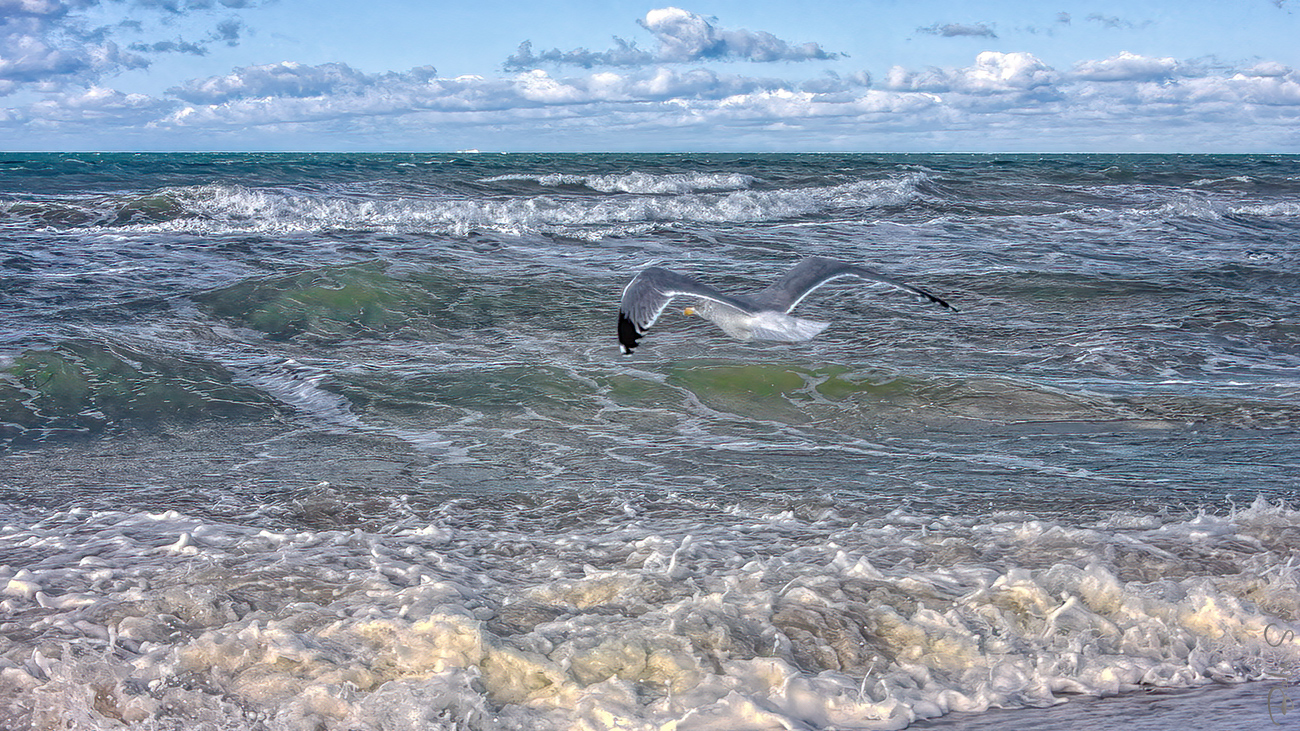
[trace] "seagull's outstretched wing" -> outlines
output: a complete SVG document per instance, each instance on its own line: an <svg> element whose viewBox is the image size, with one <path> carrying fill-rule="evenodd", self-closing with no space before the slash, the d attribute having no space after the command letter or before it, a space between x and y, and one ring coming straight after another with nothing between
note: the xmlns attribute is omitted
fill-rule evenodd
<svg viewBox="0 0 1300 731"><path fill-rule="evenodd" d="M618 335L623 355L629 355L636 346L638 341L655 322L673 297L684 295L715 301L751 314L754 308L750 303L724 294L690 277L660 267L650 267L637 274L625 288L621 299L618 326Z"/></svg>
<svg viewBox="0 0 1300 731"><path fill-rule="evenodd" d="M870 269L840 261L822 257L810 257L797 264L775 283L752 297L755 302L771 309L788 313L808 295L821 286L835 279L850 277L887 284L919 295L938 305L956 311L955 307L937 296L920 288L892 279Z"/></svg>

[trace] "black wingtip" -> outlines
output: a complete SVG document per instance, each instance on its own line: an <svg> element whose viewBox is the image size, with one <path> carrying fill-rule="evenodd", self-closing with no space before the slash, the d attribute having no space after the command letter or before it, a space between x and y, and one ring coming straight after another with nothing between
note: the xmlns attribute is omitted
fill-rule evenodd
<svg viewBox="0 0 1300 731"><path fill-rule="evenodd" d="M943 299L926 290L915 287L909 285L905 285L909 290L931 302L949 310L955 313L960 311L959 309Z"/></svg>
<svg viewBox="0 0 1300 731"><path fill-rule="evenodd" d="M621 351L623 355L631 355L642 335L633 322L624 312L620 311L618 323L618 335Z"/></svg>
<svg viewBox="0 0 1300 731"><path fill-rule="evenodd" d="M955 313L959 313L960 310L945 300L936 296L927 294L927 297L933 302Z"/></svg>

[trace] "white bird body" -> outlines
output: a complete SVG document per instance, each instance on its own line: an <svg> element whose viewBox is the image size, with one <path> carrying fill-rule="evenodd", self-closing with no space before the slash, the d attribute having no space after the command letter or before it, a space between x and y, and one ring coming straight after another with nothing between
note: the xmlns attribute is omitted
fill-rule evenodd
<svg viewBox="0 0 1300 731"><path fill-rule="evenodd" d="M867 268L823 257L811 257L799 263L774 284L750 296L727 295L690 277L659 267L647 268L634 277L624 289L620 305L618 335L622 352L627 356L676 296L694 297L698 303L686 310L686 314L698 314L715 323L727 334L742 341L765 340L792 342L809 340L827 328L830 324L791 316L787 314L811 292L832 280L849 277L886 284L912 292L946 308L956 310L944 300L922 289L894 280Z"/></svg>
<svg viewBox="0 0 1300 731"><path fill-rule="evenodd" d="M723 304L702 299L698 304L688 309L686 314L697 314L713 322L728 335L741 341L760 340L796 342L809 340L829 327L830 323L801 318L770 310L751 314Z"/></svg>

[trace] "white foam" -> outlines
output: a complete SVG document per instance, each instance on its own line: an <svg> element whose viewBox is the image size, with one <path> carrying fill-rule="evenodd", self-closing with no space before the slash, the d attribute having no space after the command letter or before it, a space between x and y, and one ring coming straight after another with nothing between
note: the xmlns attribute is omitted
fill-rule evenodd
<svg viewBox="0 0 1300 731"><path fill-rule="evenodd" d="M1218 220L1222 218L1227 206L1221 202L1207 198L1183 196L1165 203L1148 212L1154 214L1160 218L1189 218L1207 220Z"/></svg>
<svg viewBox="0 0 1300 731"><path fill-rule="evenodd" d="M547 187L565 186L582 186L601 192L612 192L658 194L679 194L700 191L740 190L750 188L757 179L752 176L735 173L691 173L653 174L641 172L633 172L624 174L584 175L552 173L544 175L510 174L485 178L479 182L532 181Z"/></svg>
<svg viewBox="0 0 1300 731"><path fill-rule="evenodd" d="M1212 222L1220 221L1226 216L1239 216L1290 219L1300 214L1300 201L1281 201L1266 203L1230 202L1220 197L1181 194L1169 199L1153 203L1136 201L1137 206L1130 208L1094 207L1075 209L1064 212L1065 216L1104 220L1116 219L1142 221L1150 220L1191 219ZM1049 218L1056 219L1059 214L1050 214Z"/></svg>
<svg viewBox="0 0 1300 731"><path fill-rule="evenodd" d="M1268 218L1294 218L1300 215L1300 201L1284 201L1267 204L1237 205L1230 208L1232 214L1263 217Z"/></svg>
<svg viewBox="0 0 1300 731"><path fill-rule="evenodd" d="M179 231L209 234L239 232L286 233L357 229L399 233L422 232L461 236L483 230L519 234L537 232L582 235L593 229L610 229L609 235L641 230L645 226L687 222L728 223L785 220L835 209L900 205L915 197L920 174L910 174L891 179L853 182L835 186L765 190L727 189L721 179L715 183L723 192L685 192L675 195L643 193L615 197L521 196L503 198L415 197L366 197L309 193L280 189L260 189L234 185L210 185L172 190L188 215L161 222L147 222L106 230ZM619 176L609 186L698 189L702 184L695 176L678 184L670 175L638 183L639 178Z"/></svg>
<svg viewBox="0 0 1300 731"><path fill-rule="evenodd" d="M3 620L28 629L8 636L0 654L0 726L92 729L179 723L231 729L589 728L594 729L896 728L950 712L1055 704L1071 694L1099 695L1285 676L1300 670L1300 642L1281 618L1300 610L1300 574L1290 537L1300 526L1300 513L1259 501L1245 510L1181 520L1122 514L1085 526L1029 519L959 518L898 512L870 523L806 525L790 515L732 514L748 522L710 533L636 517L614 530L601 526L544 536L412 522L375 535L359 531L279 532L202 521L179 514L64 513L5 529L8 546L40 546L41 556L20 570L0 566L0 578L20 589L4 594Z"/></svg>

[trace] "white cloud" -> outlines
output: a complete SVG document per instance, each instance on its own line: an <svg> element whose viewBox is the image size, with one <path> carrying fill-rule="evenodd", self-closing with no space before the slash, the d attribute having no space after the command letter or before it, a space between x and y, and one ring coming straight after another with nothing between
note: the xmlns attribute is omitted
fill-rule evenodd
<svg viewBox="0 0 1300 731"><path fill-rule="evenodd" d="M1014 92L1024 92L1052 87L1059 78L1057 73L1030 53L1006 53L988 51L978 54L974 66L952 69L930 68L916 72L897 65L890 69L886 78L886 88L898 91L956 92L964 94L996 94Z"/></svg>
<svg viewBox="0 0 1300 731"><path fill-rule="evenodd" d="M656 61L656 55L636 47L636 43L615 37L616 47L605 51L591 51L581 48L568 51L553 49L535 53L531 41L522 41L515 54L507 58L503 65L506 70L524 70L543 65L570 65L588 68L595 66L613 66L620 67L650 65Z"/></svg>
<svg viewBox="0 0 1300 731"><path fill-rule="evenodd" d="M381 85L401 86L424 83L436 78L436 68L422 67L400 74L367 75L341 63L330 63L314 66L291 62L242 67L222 76L191 80L180 86L171 88L168 92L185 101L204 104L217 104L243 98L278 97L303 98L362 93L369 88Z"/></svg>
<svg viewBox="0 0 1300 731"><path fill-rule="evenodd" d="M641 24L656 36L660 44L661 59L687 62L708 58L732 58L762 62L781 61L826 60L841 55L826 52L814 43L792 45L766 32L744 30L721 30L716 28L702 16L679 8L669 7L649 11Z"/></svg>
<svg viewBox="0 0 1300 731"><path fill-rule="evenodd" d="M1240 96L1251 103L1273 106L1300 106L1300 74L1291 72L1283 76L1256 76L1238 75L1229 80L1230 84L1236 85Z"/></svg>
<svg viewBox="0 0 1300 731"><path fill-rule="evenodd" d="M759 77L677 66L556 74L537 69L496 77L438 77L431 67L371 75L340 63L312 65L285 62L236 68L228 74L187 81L160 98L119 92L99 86L75 92L50 93L43 102L12 110L0 120L0 143L12 148L35 131L68 135L147 130L155 145L179 147L386 147L450 149L461 147L528 149L957 149L1045 150L1132 149L1286 149L1300 145L1300 74L1280 64L1263 63L1235 71L1126 54L1079 64L1061 73L1029 53L984 52L965 67L912 70L897 66L875 84L866 72L842 76L830 73L808 80Z"/></svg>
<svg viewBox="0 0 1300 731"><path fill-rule="evenodd" d="M105 77L126 70L150 66L149 54L168 53L204 54L210 43L237 44L244 26L237 18L226 18L202 39L190 42L182 39L138 40L123 48L113 36L138 35L144 27L143 22L127 20L112 26L93 26L88 20L90 12L107 5L103 0L0 0L0 95L12 93L23 87L46 89L63 85L93 85ZM195 0L185 3L136 0L116 10L165 21L186 13L210 11L212 3L207 0ZM221 4L229 8L245 7L245 0L223 0Z"/></svg>
<svg viewBox="0 0 1300 731"><path fill-rule="evenodd" d="M177 110L165 122L180 125L256 125L429 112L499 112L510 115L512 110L628 102L640 103L679 100L720 100L734 95L784 88L783 81L721 74L706 69L676 70L665 67L628 73L602 72L573 77L554 77L540 69L491 80L478 76L438 79L430 66L406 72L368 75L341 64L313 66L285 63L240 68L227 75L194 80L170 91L191 104Z"/></svg>
<svg viewBox="0 0 1300 731"><path fill-rule="evenodd" d="M1236 110L1243 104L1277 107L1291 107L1300 106L1300 75L1293 72L1282 76L1257 76L1239 73L1228 77L1213 77L1192 79L1177 85L1144 84L1139 87L1140 97L1144 102L1204 108L1217 104L1229 110Z"/></svg>
<svg viewBox="0 0 1300 731"><path fill-rule="evenodd" d="M569 51L554 49L535 53L530 41L523 42L516 53L507 59L504 65L507 70L526 70L543 64L574 65L589 68L595 66L631 67L663 63L687 63L708 60L739 60L759 62L825 60L837 58L843 54L827 52L815 43L792 44L764 31L719 29L703 16L674 6L650 10L638 23L655 36L658 45L653 52L637 48L636 43L615 37L615 48L603 51L592 51L580 48Z"/></svg>
<svg viewBox="0 0 1300 731"><path fill-rule="evenodd" d="M66 14L68 9L66 5L58 0L0 0L0 16L10 23L14 18L29 17L54 16Z"/></svg>
<svg viewBox="0 0 1300 731"><path fill-rule="evenodd" d="M1248 76L1265 77L1278 77L1287 75L1292 71L1288 66L1275 62L1260 62L1243 73Z"/></svg>
<svg viewBox="0 0 1300 731"><path fill-rule="evenodd" d="M861 71L842 76L834 72L828 71L823 76L804 81L798 87L803 91L820 94L841 94L854 91L860 88L865 88L871 86L871 75L865 71Z"/></svg>
<svg viewBox="0 0 1300 731"><path fill-rule="evenodd" d="M1159 58L1148 57L1124 51L1117 55L1100 61L1085 61L1075 65L1072 75L1079 80L1104 82L1121 81L1149 81L1169 78L1183 72L1184 66L1171 57Z"/></svg>
<svg viewBox="0 0 1300 731"><path fill-rule="evenodd" d="M159 99L142 94L130 94L103 87L93 86L87 89L38 102L22 112L22 122L40 128L52 128L59 129L84 126L137 127L151 124L175 107L175 102Z"/></svg>
<svg viewBox="0 0 1300 731"><path fill-rule="evenodd" d="M0 80L10 92L23 84L59 83L89 81L108 71L144 66L146 62L142 57L122 52L115 43L89 41L85 32L69 19L71 7L55 0L0 0Z"/></svg>

